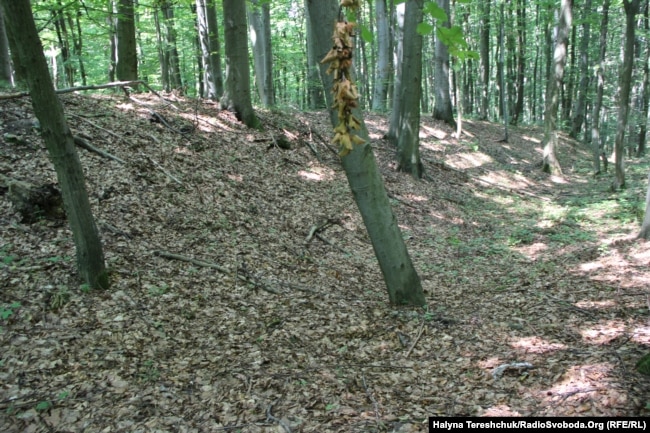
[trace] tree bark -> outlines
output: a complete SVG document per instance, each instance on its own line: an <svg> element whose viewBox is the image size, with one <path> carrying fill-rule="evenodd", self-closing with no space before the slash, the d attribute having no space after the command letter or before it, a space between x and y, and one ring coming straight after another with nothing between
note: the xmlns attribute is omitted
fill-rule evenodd
<svg viewBox="0 0 650 433"><path fill-rule="evenodd" d="M372 110L382 112L386 109L388 89L390 78L390 45L388 20L386 0L375 0L376 18L377 62L374 88L372 102Z"/></svg>
<svg viewBox="0 0 650 433"><path fill-rule="evenodd" d="M522 117L524 109L525 89L524 85L525 81L526 49L526 4L524 0L517 0L517 34L518 38L517 42L518 46L517 65L517 72L516 89L517 97L511 120L513 124L518 124Z"/></svg>
<svg viewBox="0 0 650 433"><path fill-rule="evenodd" d="M419 278L409 256L380 175L360 110L356 109L352 112L361 122L359 136L366 140L366 144L358 145L346 156L341 159L352 192L367 230L387 286L390 302L397 305L414 305L421 306L426 303ZM332 47L332 30L338 14L338 0L306 0L308 16L312 26L314 36L311 42L318 57L323 58ZM326 73L327 65L321 65L320 74L325 89L332 89L333 77ZM332 125L339 124L337 111L330 108L329 112ZM328 107L332 106L332 92L326 92Z"/></svg>
<svg viewBox="0 0 650 433"><path fill-rule="evenodd" d="M221 107L234 112L238 120L251 128L261 129L261 124L254 111L251 103L250 76L248 53L248 43L246 19L246 7L245 2L238 0L223 0L223 4L225 39L226 71L226 88L221 100Z"/></svg>
<svg viewBox="0 0 650 433"><path fill-rule="evenodd" d="M168 0L161 1L161 9L164 19L166 33L165 37L166 41L164 45L165 57L168 66L170 87L175 90L182 90L183 85L182 84L179 57L176 39L176 33L174 19L174 13L172 5Z"/></svg>
<svg viewBox="0 0 650 433"><path fill-rule="evenodd" d="M274 105L273 75L273 69L271 39L270 6L268 2L261 3L260 0L250 0L248 8L249 21L250 29L249 33L253 49L254 65L256 84L261 103L266 107L270 107Z"/></svg>
<svg viewBox="0 0 650 433"><path fill-rule="evenodd" d="M545 132L543 144L543 171L556 175L562 175L561 167L557 158L556 150L558 145L557 122L557 118L560 99L560 92L567 55L567 50L568 38L572 21L571 0L561 0L559 15L559 19L556 30L556 38L553 59L553 68L551 73L548 77L548 82L546 100L545 121Z"/></svg>
<svg viewBox="0 0 650 433"><path fill-rule="evenodd" d="M450 77L450 65L448 47L436 36L435 45L434 80L435 86L435 100L433 112L433 119L441 120L452 126L456 126L454 119L451 100L449 79ZM450 5L449 0L437 0L438 6L446 12L448 18L446 23L438 23L438 26L451 27L451 22Z"/></svg>
<svg viewBox="0 0 650 433"><path fill-rule="evenodd" d="M601 13L602 17L600 32L600 48L598 64L596 70L596 96L593 107L591 133L592 158L595 176L600 173L601 148L600 127L600 120L604 89L604 75L605 59L607 42L608 22L610 0L604 0Z"/></svg>
<svg viewBox="0 0 650 433"><path fill-rule="evenodd" d="M615 138L614 156L615 162L615 176L612 186L612 190L616 191L621 188L625 187L625 175L623 162L624 152L624 141L628 120L631 83L634 59L635 32L636 22L636 14L639 10L640 0L624 0L623 4L626 16L625 42L623 63L621 67L619 79L619 104L617 128L617 132Z"/></svg>
<svg viewBox="0 0 650 433"><path fill-rule="evenodd" d="M644 219L642 223L642 226L637 238L650 239L650 172L648 178L648 185L646 197L646 203Z"/></svg>
<svg viewBox="0 0 650 433"><path fill-rule="evenodd" d="M10 86L13 87L12 68L9 47L9 43L4 22L4 16L0 7L0 87Z"/></svg>
<svg viewBox="0 0 650 433"><path fill-rule="evenodd" d="M479 76L481 93L480 98L479 118L482 120L487 120L489 115L489 96L490 74L490 15L491 1L483 1L479 3L481 20L480 27L480 57Z"/></svg>
<svg viewBox="0 0 650 433"><path fill-rule="evenodd" d="M18 54L22 64L26 66L28 84L35 114L41 125L42 136L56 171L76 249L78 271L85 283L94 288L108 288L109 284L101 243L91 210L84 181L83 172L70 129L68 128L61 103L56 95L33 18L29 0L1 0L0 5L4 8L10 33L20 34L21 43L18 47Z"/></svg>
<svg viewBox="0 0 650 433"><path fill-rule="evenodd" d="M636 153L636 158L645 155L646 149L648 116L650 103L650 42L646 37L645 48L645 56L643 62L643 79L641 93L642 102L639 137ZM646 0L644 7L644 15L643 20L645 33L647 34L650 29L649 10L650 9L648 0Z"/></svg>
<svg viewBox="0 0 650 433"><path fill-rule="evenodd" d="M221 61L216 12L215 0L196 0L196 5L199 34L204 71L204 75L205 91L203 96L210 99L215 100L219 99L223 93L223 78L221 70Z"/></svg>
<svg viewBox="0 0 650 433"><path fill-rule="evenodd" d="M403 64L403 40L404 30L405 8L405 2L395 6L395 19L394 38L396 42L395 51L394 55L395 59L394 65L395 75L393 86L392 111L390 116L389 129L387 137L393 145L397 146L400 129L401 98L399 97L401 94Z"/></svg>
<svg viewBox="0 0 650 433"><path fill-rule="evenodd" d="M592 0L585 0L584 12L583 31L579 54L580 79L577 98L575 103L574 112L574 116L572 120L572 126L570 134L571 138L577 138L581 131L584 122L586 107L586 96L589 79L589 65L588 56L590 37L590 17L592 13Z"/></svg>
<svg viewBox="0 0 650 433"><path fill-rule="evenodd" d="M423 38L416 30L417 24L422 22L422 16L423 0L408 0L406 4L404 27L402 84L400 97L402 111L399 116L399 131L397 144L398 150L398 170L409 173L416 179L420 179L423 174L423 167L420 159L419 148L420 108L422 73L422 52Z"/></svg>
<svg viewBox="0 0 650 433"><path fill-rule="evenodd" d="M138 75L137 64L137 56L135 32L135 21L133 0L117 0L117 17L115 45L116 53L115 76L118 81L130 81L137 80Z"/></svg>

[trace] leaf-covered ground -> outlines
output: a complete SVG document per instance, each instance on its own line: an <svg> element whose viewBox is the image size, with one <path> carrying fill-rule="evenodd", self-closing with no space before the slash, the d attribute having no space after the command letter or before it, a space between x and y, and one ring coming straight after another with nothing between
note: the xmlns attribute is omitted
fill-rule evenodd
<svg viewBox="0 0 650 433"><path fill-rule="evenodd" d="M388 127L384 116L370 116L366 119L392 204L426 292L428 309L398 308L389 305L379 268L333 147L325 113L260 112L266 132L248 131L211 103L177 99L170 105L143 94L130 99L105 96L62 96L73 133L124 161L120 163L79 148L93 210L102 236L113 285L108 292L87 291L77 280L72 236L65 222L44 219L32 224L23 223L10 204L6 188L0 189L0 424L5 432L61 431L198 432L298 432L425 431L428 415L648 415L649 381L634 368L650 344L650 243L634 239L644 207L645 173L634 159L628 162L628 190L609 193L610 175L592 178L588 150L567 139L562 144L563 179L540 173L540 128L510 128L510 142L502 144L502 126L469 120L461 142L451 137L452 130L423 117L421 136L426 179L418 182L395 170L394 151L382 137ZM0 174L39 185L56 181L38 133L24 120L33 117L28 99L0 101Z"/></svg>

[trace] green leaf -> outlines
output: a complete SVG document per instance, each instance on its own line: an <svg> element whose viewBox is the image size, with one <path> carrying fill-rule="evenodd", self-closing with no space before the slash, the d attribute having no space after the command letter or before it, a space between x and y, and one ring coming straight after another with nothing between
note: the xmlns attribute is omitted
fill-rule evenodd
<svg viewBox="0 0 650 433"><path fill-rule="evenodd" d="M40 401L42 402L38 403L35 409L40 412L46 411L47 410L51 408L52 404L48 401Z"/></svg>
<svg viewBox="0 0 650 433"><path fill-rule="evenodd" d="M439 7L436 2L427 2L424 6L423 10L425 14L429 14L433 18L440 21L442 23L448 21L448 17L444 9Z"/></svg>
<svg viewBox="0 0 650 433"><path fill-rule="evenodd" d="M360 25L361 32L361 36L364 41L370 43L374 40L374 36L371 30L367 27L363 25Z"/></svg>
<svg viewBox="0 0 650 433"><path fill-rule="evenodd" d="M428 23L424 22L417 24L417 28L416 31L421 35L426 35L430 34L434 30L434 26Z"/></svg>

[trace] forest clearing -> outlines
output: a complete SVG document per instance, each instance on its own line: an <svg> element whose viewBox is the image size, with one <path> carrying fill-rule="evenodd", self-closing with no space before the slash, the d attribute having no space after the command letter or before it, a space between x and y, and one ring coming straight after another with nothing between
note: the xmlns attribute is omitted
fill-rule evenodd
<svg viewBox="0 0 650 433"><path fill-rule="evenodd" d="M501 142L503 125L466 119L462 139L454 139L452 128L422 115L420 149L425 175L419 182L395 169L395 150L383 137L388 127L386 116L366 115L366 123L391 204L426 295L426 308L390 306L382 276L341 165L326 111L257 110L265 131L246 128L212 102L169 96L167 103L145 92L130 97L61 95L69 125L77 137L117 158L111 159L78 147L94 216L98 223L112 285L109 291L91 290L78 282L71 232L61 215L25 222L11 203L6 185L0 191L0 424L6 432L68 431L295 432L425 431L428 416L624 416L648 414L649 381L634 368L650 345L650 243L636 239L643 216L648 163L626 159L627 189L610 193L612 172L593 177L590 150L561 134L558 156L564 168L563 177L547 175L540 170L542 128L511 127L508 143ZM0 100L0 172L4 177L37 185L56 183L56 176L35 126L29 98Z"/></svg>

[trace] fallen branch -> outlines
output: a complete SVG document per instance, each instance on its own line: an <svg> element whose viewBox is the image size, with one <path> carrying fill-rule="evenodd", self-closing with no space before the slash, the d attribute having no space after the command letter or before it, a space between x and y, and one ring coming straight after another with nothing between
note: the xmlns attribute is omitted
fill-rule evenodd
<svg viewBox="0 0 650 433"><path fill-rule="evenodd" d="M123 88L126 87L137 87L139 84L145 87L155 95L167 102L163 97L154 90L145 82L140 80L134 81L124 81L107 83L98 85L80 86L68 88L58 89L54 92L58 94L70 93L79 91L96 90L119 87ZM28 91L16 93L0 95L0 100L13 99L30 96Z"/></svg>
<svg viewBox="0 0 650 433"><path fill-rule="evenodd" d="M281 419L274 417L271 411L275 403L276 405L279 400L279 399L274 403L270 404L267 408L266 413L266 420L268 421L277 422L283 429L286 433L291 433L291 430L289 426L286 422Z"/></svg>
<svg viewBox="0 0 650 433"><path fill-rule="evenodd" d="M80 147L95 153L105 158L113 160L118 162L125 165L125 161L107 152L92 145L82 137L77 135L73 135L74 143Z"/></svg>
<svg viewBox="0 0 650 433"><path fill-rule="evenodd" d="M423 320L420 327L418 334L415 340L412 344L408 351L406 353L404 358L408 358L410 354L418 342L422 335L424 330L425 321Z"/></svg>

